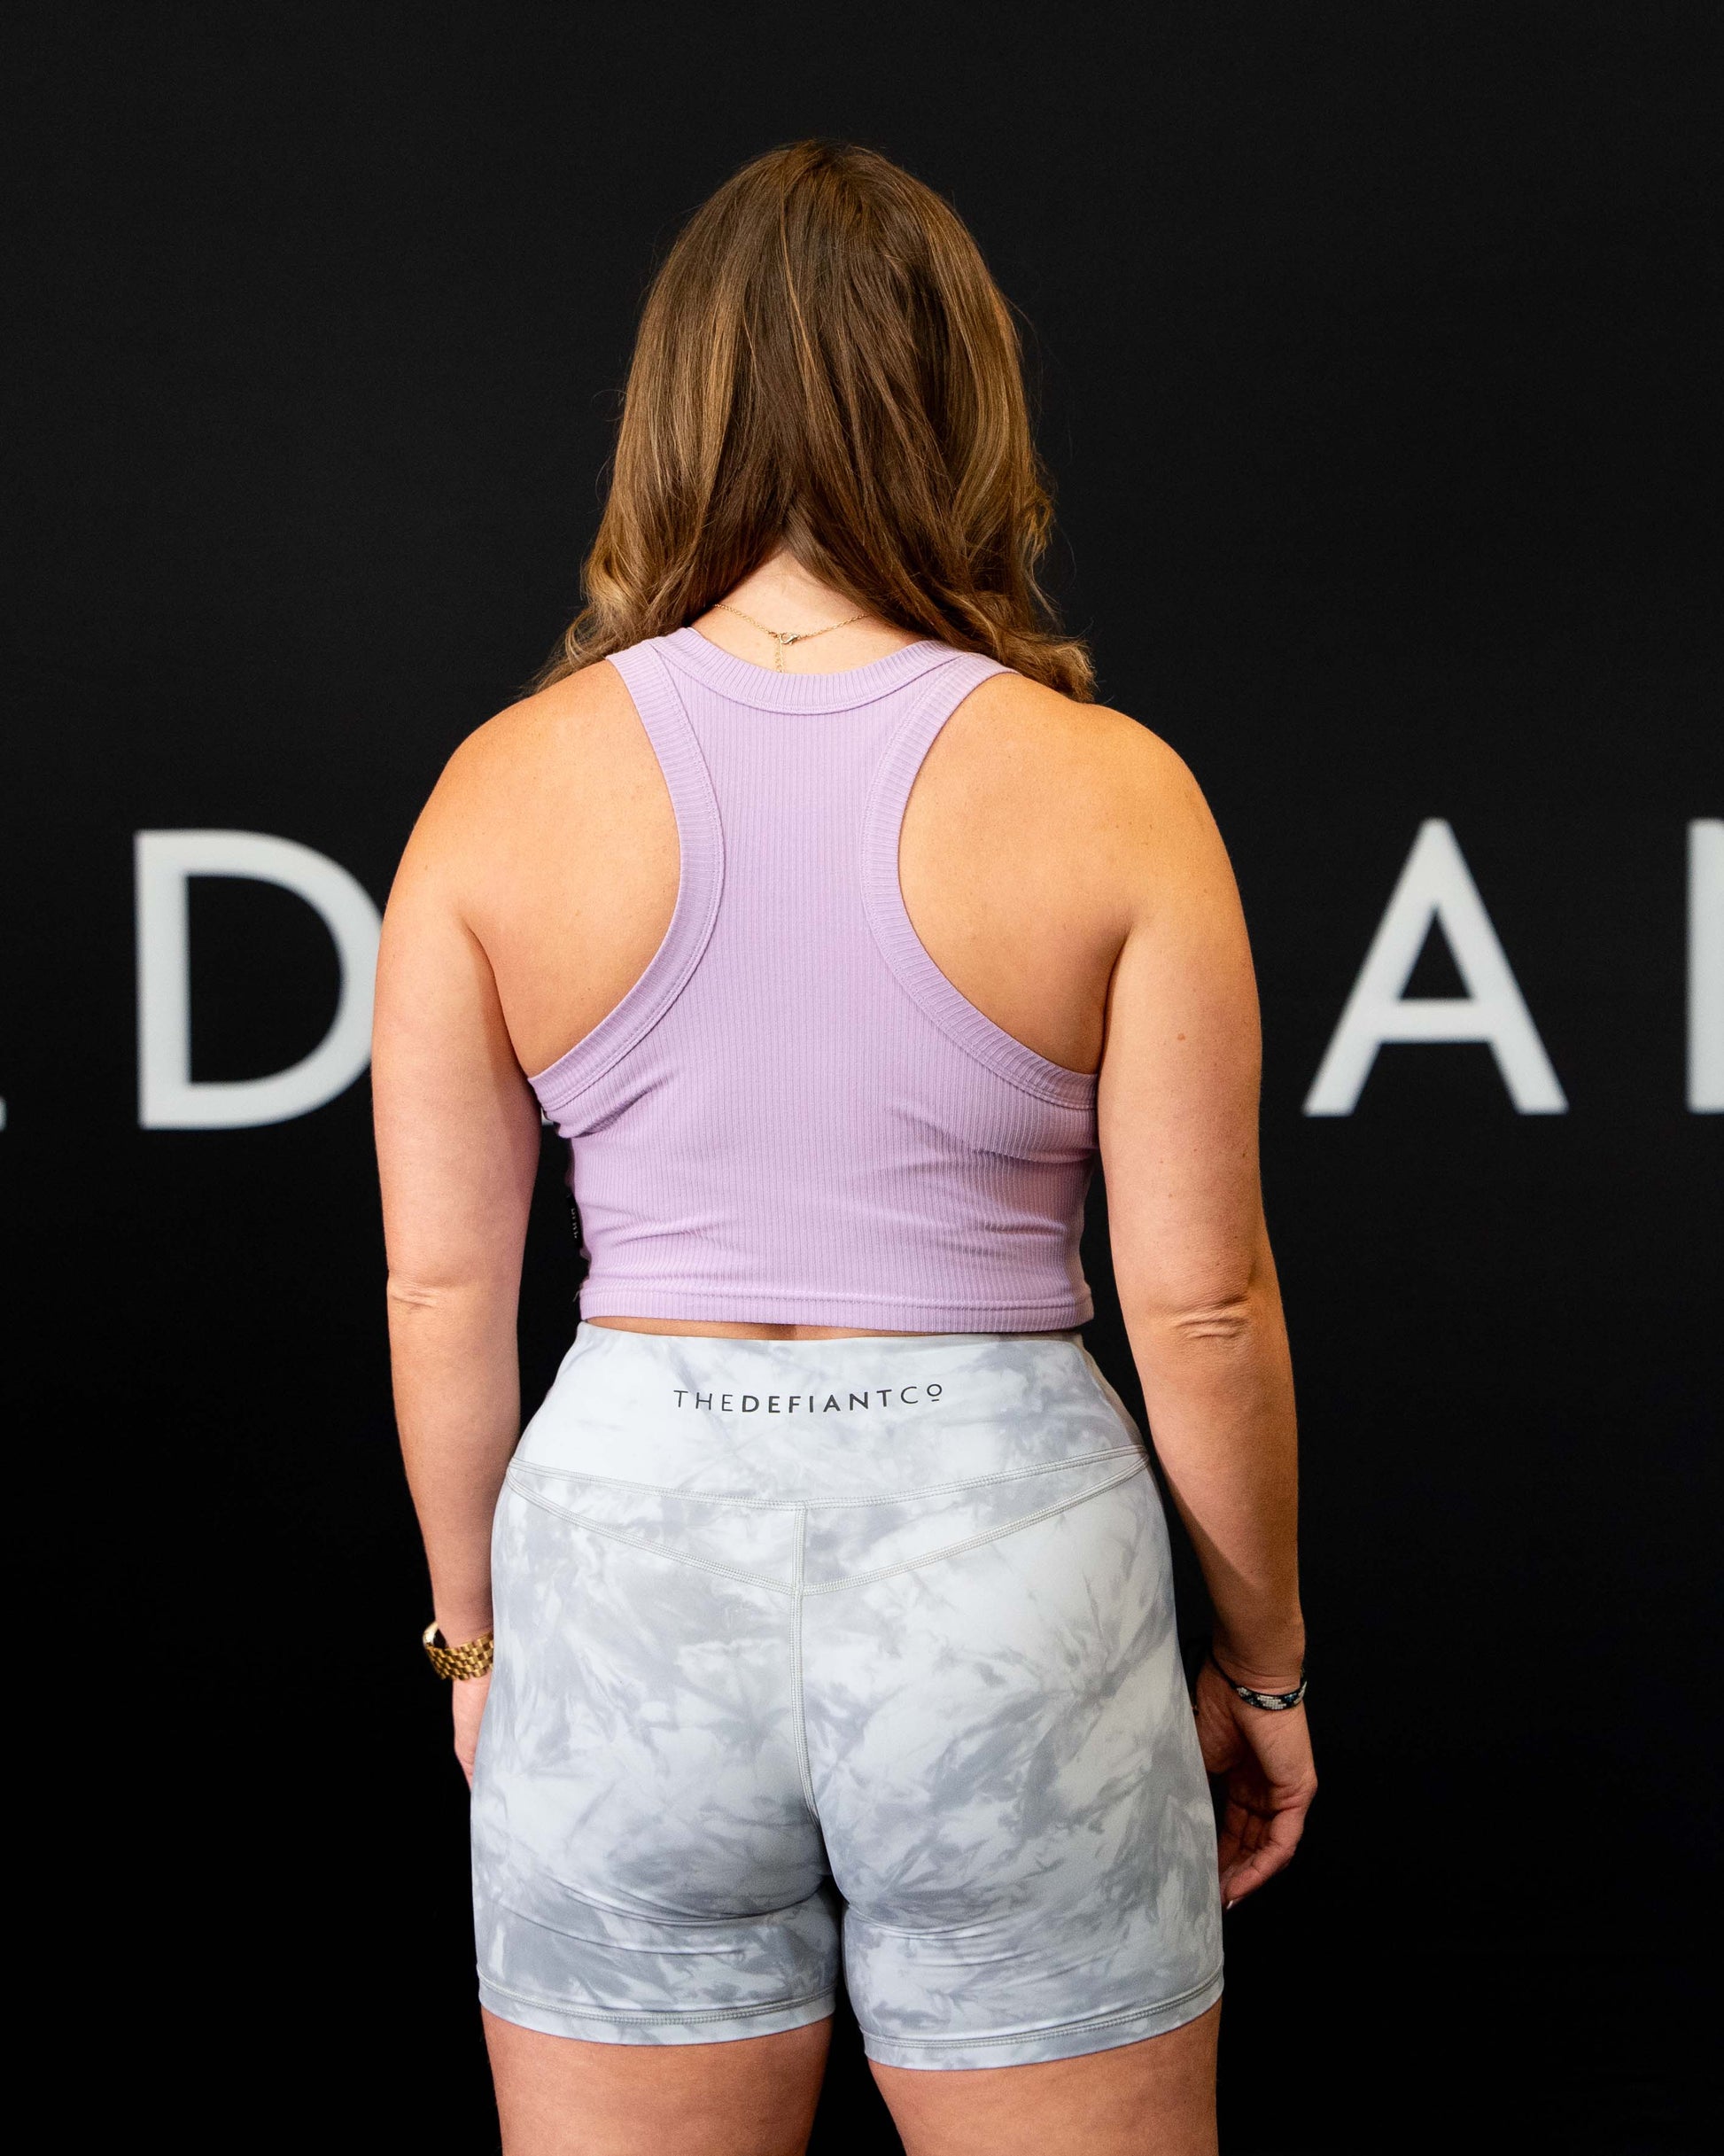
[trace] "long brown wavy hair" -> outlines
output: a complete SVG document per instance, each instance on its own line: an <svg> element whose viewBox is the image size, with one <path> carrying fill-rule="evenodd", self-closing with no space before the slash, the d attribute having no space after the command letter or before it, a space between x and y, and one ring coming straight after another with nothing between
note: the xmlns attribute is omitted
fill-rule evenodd
<svg viewBox="0 0 1724 2156"><path fill-rule="evenodd" d="M1016 327L971 235L948 202L882 155L850 145L802 141L745 166L696 211L651 284L633 358L606 507L582 576L586 603L538 681L542 687L643 638L667 633L701 615L783 544L804 568L853 603L907 629L988 655L1079 700L1092 697L1092 664L1083 642L1063 633L1036 575L1052 521L1047 485L1031 440Z"/></svg>

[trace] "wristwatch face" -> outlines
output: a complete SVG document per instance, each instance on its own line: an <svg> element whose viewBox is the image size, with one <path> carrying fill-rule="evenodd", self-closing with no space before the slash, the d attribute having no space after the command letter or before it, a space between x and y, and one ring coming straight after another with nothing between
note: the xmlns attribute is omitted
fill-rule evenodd
<svg viewBox="0 0 1724 2156"><path fill-rule="evenodd" d="M489 1629L458 1648L448 1647L434 1621L422 1634L422 1645L438 1677L452 1680L469 1679L487 1674L493 1666L494 1653L493 1631Z"/></svg>

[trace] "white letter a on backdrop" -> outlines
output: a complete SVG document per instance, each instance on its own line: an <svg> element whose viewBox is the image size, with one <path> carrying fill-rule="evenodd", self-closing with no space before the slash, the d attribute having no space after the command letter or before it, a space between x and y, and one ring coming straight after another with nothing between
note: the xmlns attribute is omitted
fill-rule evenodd
<svg viewBox="0 0 1724 2156"><path fill-rule="evenodd" d="M151 1129L237 1128L276 1123L306 1114L343 1092L367 1065L380 921L370 897L346 868L308 847L274 836L223 830L154 830L135 834L140 1125ZM186 883L194 875L248 878L280 885L312 905L334 938L341 970L337 1015L324 1039L302 1060L283 1071L237 1082L194 1082L190 1076L189 954Z"/></svg>
<svg viewBox="0 0 1724 2156"><path fill-rule="evenodd" d="M1306 1115L1336 1117L1352 1114L1381 1044L1387 1042L1488 1042L1516 1109L1524 1114L1562 1113L1567 1103L1449 824L1440 818L1424 821L1306 1101ZM1464 998L1402 998L1433 922L1440 924L1467 993Z"/></svg>

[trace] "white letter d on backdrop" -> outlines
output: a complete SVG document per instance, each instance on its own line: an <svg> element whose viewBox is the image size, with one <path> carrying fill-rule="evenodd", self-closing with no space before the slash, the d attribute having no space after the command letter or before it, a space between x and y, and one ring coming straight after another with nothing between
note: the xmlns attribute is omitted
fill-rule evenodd
<svg viewBox="0 0 1724 2156"><path fill-rule="evenodd" d="M140 1125L151 1129L237 1128L276 1123L307 1114L338 1094L363 1070L369 1059L373 988L381 921L369 894L343 867L307 846L269 835L223 830L154 830L135 834ZM197 875L246 878L276 884L296 894L315 909L334 938L341 972L337 1015L324 1039L299 1062L280 1072L237 1082L194 1082L190 1076L187 879Z"/></svg>
<svg viewBox="0 0 1724 2156"><path fill-rule="evenodd" d="M1449 824L1439 818L1424 821L1304 1105L1308 1116L1350 1116L1381 1046L1386 1042L1488 1042L1515 1107L1522 1114L1562 1113L1566 1101ZM1433 921L1441 925L1467 993L1464 998L1403 998L1403 992Z"/></svg>

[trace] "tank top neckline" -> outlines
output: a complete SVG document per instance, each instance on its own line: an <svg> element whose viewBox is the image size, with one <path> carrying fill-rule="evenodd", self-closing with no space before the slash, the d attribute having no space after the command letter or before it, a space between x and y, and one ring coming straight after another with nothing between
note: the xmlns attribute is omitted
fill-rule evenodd
<svg viewBox="0 0 1724 2156"><path fill-rule="evenodd" d="M702 681L727 698L762 710L795 713L849 712L903 689L935 665L960 655L957 648L933 638L921 638L876 660L851 668L820 673L784 673L729 654L694 627L685 626L655 641L656 649L678 669Z"/></svg>
<svg viewBox="0 0 1724 2156"><path fill-rule="evenodd" d="M626 685L652 743L671 797L680 844L679 888L669 928L641 974L597 1026L530 1081L545 1106L563 1105L596 1083L657 1024L700 964L715 923L725 878L725 841L711 777L675 685L672 647L682 637L772 687L849 684L920 653L920 663L872 695L850 690L826 710L852 712L942 670L942 679L956 681L956 695L933 682L917 690L890 735L861 812L858 855L864 909L879 953L912 1000L951 1043L1016 1088L1059 1107L1094 1109L1098 1076L1052 1062L1002 1028L967 999L929 957L908 914L898 876L899 837L908 800L922 763L956 701L1001 668L997 661L928 639L865 666L823 676L783 676L731 658L690 628L634 646L621 657ZM656 654L660 670L642 662Z"/></svg>

